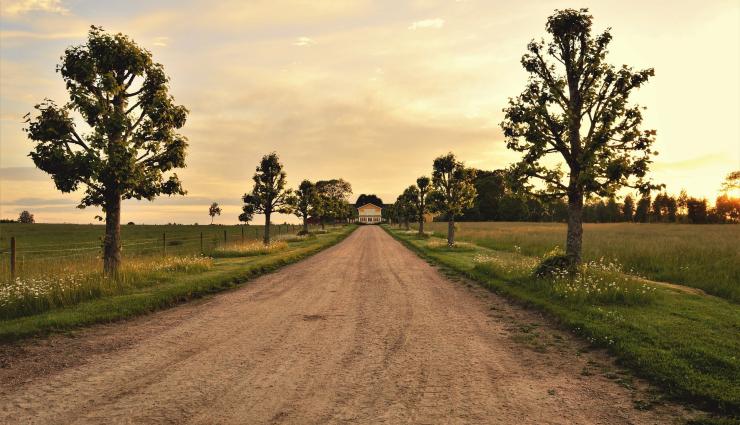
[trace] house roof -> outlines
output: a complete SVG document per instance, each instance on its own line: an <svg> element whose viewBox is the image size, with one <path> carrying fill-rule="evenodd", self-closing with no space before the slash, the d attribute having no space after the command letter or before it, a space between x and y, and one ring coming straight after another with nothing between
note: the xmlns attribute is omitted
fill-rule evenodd
<svg viewBox="0 0 740 425"><path fill-rule="evenodd" d="M357 207L358 210L369 206L379 209L381 209L383 208L372 203L367 203L361 206Z"/></svg>

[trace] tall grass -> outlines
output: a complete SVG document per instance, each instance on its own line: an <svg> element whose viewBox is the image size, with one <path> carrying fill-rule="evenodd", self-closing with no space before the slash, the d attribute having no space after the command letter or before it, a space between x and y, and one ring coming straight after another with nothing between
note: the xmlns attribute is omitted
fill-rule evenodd
<svg viewBox="0 0 740 425"><path fill-rule="evenodd" d="M219 246L213 251L212 255L217 258L224 257L243 257L269 254L275 252L286 249L288 246L287 241L279 240L266 245L258 241L251 241L243 243L235 243Z"/></svg>
<svg viewBox="0 0 740 425"><path fill-rule="evenodd" d="M740 225L699 225L615 223L611 224L584 224L584 259L588 261L601 260L619 263L626 269L631 269L650 279L691 286L736 302L740 302L740 250L737 245L740 240ZM557 223L481 222L458 222L457 239L497 250L519 252L531 256L540 256L565 242L566 225ZM446 234L446 223L431 223L426 226L440 236Z"/></svg>
<svg viewBox="0 0 740 425"><path fill-rule="evenodd" d="M6 319L28 315L52 309L76 304L85 300L124 293L129 289L149 285L172 273L196 273L208 270L214 265L211 258L198 255L180 256L134 258L124 262L117 276L113 278L104 275L100 270L99 261L74 261L58 262L55 267L49 266L45 268L37 269L13 280L0 281L0 319Z"/></svg>

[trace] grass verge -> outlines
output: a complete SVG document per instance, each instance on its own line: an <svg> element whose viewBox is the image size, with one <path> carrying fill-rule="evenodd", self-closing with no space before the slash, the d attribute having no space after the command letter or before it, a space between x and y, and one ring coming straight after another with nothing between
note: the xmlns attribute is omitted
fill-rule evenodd
<svg viewBox="0 0 740 425"><path fill-rule="evenodd" d="M68 330L91 324L115 321L147 313L238 286L248 280L305 258L339 242L349 235L356 227L348 226L314 238L289 244L288 248L265 255L236 258L215 259L211 269L198 273L175 272L164 275L144 286L133 288L126 293L84 301L71 307L55 309L38 314L0 321L0 342L8 342L32 336L42 335L52 332Z"/></svg>
<svg viewBox="0 0 740 425"><path fill-rule="evenodd" d="M484 256L498 258L504 263L517 263L515 255L523 262L536 263L536 258L508 252L502 252L470 244L463 250L439 249L426 238L419 238L385 227L390 234L422 257L474 280L495 292L547 313L568 329L591 342L594 347L604 348L617 358L618 362L659 386L674 398L685 401L723 416L737 418L740 414L740 340L740 310L736 304L713 296L694 295L659 287L650 302L636 304L616 302L603 303L581 302L554 296L551 288L544 288L541 283L530 280L531 267L498 268L499 273L492 273L484 267L479 267L475 259Z"/></svg>

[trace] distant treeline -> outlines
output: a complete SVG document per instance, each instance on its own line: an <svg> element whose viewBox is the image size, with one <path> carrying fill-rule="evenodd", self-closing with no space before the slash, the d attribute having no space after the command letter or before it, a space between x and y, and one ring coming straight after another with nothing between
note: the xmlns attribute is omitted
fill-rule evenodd
<svg viewBox="0 0 740 425"><path fill-rule="evenodd" d="M662 192L648 196L626 196L622 199L615 198L591 199L586 202L583 209L583 218L585 222L598 223L623 222L670 222L699 224L714 223L740 223L740 199L722 195L717 198L714 206L709 205L706 199L689 196L684 190L679 195L675 196ZM566 202L562 199L548 200L531 195L514 192L511 188L506 170L497 170L491 171L477 170L475 180L477 194L473 207L467 209L459 219L461 221L525 221L566 222L568 214Z"/></svg>

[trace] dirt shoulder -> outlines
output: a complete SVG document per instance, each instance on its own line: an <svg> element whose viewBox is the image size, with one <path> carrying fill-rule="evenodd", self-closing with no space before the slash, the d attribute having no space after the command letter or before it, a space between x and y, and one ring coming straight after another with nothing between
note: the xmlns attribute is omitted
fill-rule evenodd
<svg viewBox="0 0 740 425"><path fill-rule="evenodd" d="M0 423L411 423L624 424L676 423L689 414L671 403L650 403L658 397L641 382L620 371L603 353L586 351L584 345L551 326L536 313L526 311L472 284L451 281L378 228L368 225L357 230L343 242L301 262L259 278L243 288L127 322L0 347Z"/></svg>

